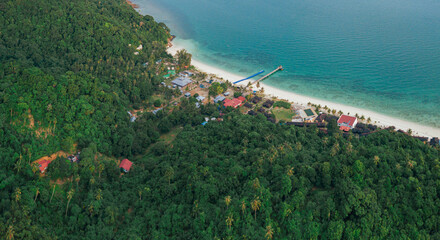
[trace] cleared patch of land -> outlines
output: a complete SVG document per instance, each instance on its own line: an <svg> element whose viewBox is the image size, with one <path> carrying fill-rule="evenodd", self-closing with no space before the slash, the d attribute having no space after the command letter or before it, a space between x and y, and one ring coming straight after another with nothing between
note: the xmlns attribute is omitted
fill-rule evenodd
<svg viewBox="0 0 440 240"><path fill-rule="evenodd" d="M166 142L168 144L172 142L176 137L183 129L182 127L178 127L173 129L169 132L160 136L160 140Z"/></svg>
<svg viewBox="0 0 440 240"><path fill-rule="evenodd" d="M291 121L293 116L295 116L295 112L294 111L290 109L286 109L277 107L277 108L272 109L272 112L275 116L277 121L283 120L284 121Z"/></svg>

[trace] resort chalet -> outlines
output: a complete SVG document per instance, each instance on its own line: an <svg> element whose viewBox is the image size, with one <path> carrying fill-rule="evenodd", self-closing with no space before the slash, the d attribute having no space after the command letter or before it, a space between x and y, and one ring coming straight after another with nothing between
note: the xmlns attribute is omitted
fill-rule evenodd
<svg viewBox="0 0 440 240"><path fill-rule="evenodd" d="M123 159L125 160L122 160L119 166L120 169L126 173L128 173L129 172L131 167L133 163L127 159Z"/></svg>
<svg viewBox="0 0 440 240"><path fill-rule="evenodd" d="M225 107L229 107L238 108L244 101L245 103L245 98L242 96L240 96L240 97L232 99L227 99L224 101L224 105Z"/></svg>
<svg viewBox="0 0 440 240"><path fill-rule="evenodd" d="M357 122L357 118L355 117L350 116L346 115L341 115L337 122L337 124L340 128L341 129L339 130L348 131L356 126Z"/></svg>
<svg viewBox="0 0 440 240"><path fill-rule="evenodd" d="M175 85L180 87L184 87L189 84L192 83L192 80L186 77L179 77L175 79L174 79L171 83Z"/></svg>

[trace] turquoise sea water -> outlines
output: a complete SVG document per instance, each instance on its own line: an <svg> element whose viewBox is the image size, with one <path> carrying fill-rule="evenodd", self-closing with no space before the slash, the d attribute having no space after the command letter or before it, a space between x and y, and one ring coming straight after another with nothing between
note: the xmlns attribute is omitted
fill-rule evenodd
<svg viewBox="0 0 440 240"><path fill-rule="evenodd" d="M440 1L434 0L305 0L277 0L273 1L253 0L224 0L220 1L204 0L134 0L140 7L140 13L152 15L156 20L165 22L178 37L177 41L187 46L197 59L226 70L246 76L257 72L262 69L269 71L282 64L286 70L277 74L265 81L269 85L301 94L367 109L388 115L440 128Z"/></svg>

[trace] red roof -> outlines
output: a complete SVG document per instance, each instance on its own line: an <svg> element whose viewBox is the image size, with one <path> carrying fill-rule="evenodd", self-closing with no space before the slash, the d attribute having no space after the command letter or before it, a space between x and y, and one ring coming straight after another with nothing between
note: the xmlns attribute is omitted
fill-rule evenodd
<svg viewBox="0 0 440 240"><path fill-rule="evenodd" d="M225 99L224 102L224 106L226 107L230 106L236 108L242 104L242 103L245 99L244 97L240 96L239 98L229 99Z"/></svg>
<svg viewBox="0 0 440 240"><path fill-rule="evenodd" d="M124 169L128 172L130 169L133 163L127 159L126 159L122 160L122 161L119 166L119 168L123 168Z"/></svg>
<svg viewBox="0 0 440 240"><path fill-rule="evenodd" d="M350 127L346 126L342 126L338 129L348 132L350 129Z"/></svg>
<svg viewBox="0 0 440 240"><path fill-rule="evenodd" d="M339 118L337 123L339 124L343 124L344 123L352 127L353 127L354 124L356 120L356 117L354 117L346 115L341 115L340 118Z"/></svg>
<svg viewBox="0 0 440 240"><path fill-rule="evenodd" d="M236 98L242 102L245 102L246 100L243 96L238 96L240 97Z"/></svg>
<svg viewBox="0 0 440 240"><path fill-rule="evenodd" d="M40 172L44 173L51 161L47 160L43 160L39 162L38 161Z"/></svg>

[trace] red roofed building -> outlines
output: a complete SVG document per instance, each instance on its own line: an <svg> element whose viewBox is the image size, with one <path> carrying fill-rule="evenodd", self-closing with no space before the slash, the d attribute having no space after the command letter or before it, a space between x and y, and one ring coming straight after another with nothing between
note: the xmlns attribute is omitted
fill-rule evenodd
<svg viewBox="0 0 440 240"><path fill-rule="evenodd" d="M43 173L44 173L51 161L49 160L43 160L39 162L38 161L40 172Z"/></svg>
<svg viewBox="0 0 440 240"><path fill-rule="evenodd" d="M350 116L346 115L341 115L337 122L337 125L340 126L340 130L347 131L354 128L356 126L357 122L357 118L355 117Z"/></svg>
<svg viewBox="0 0 440 240"><path fill-rule="evenodd" d="M133 163L127 159L123 159L125 160L122 160L119 166L120 169L126 173L129 172L130 169Z"/></svg>
<svg viewBox="0 0 440 240"><path fill-rule="evenodd" d="M242 96L240 96L240 97L232 99L225 99L224 102L224 106L227 107L231 107L236 108L240 106L246 99Z"/></svg>

